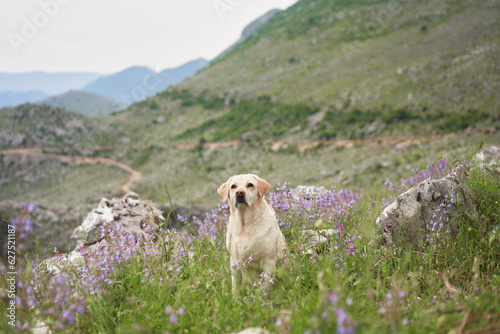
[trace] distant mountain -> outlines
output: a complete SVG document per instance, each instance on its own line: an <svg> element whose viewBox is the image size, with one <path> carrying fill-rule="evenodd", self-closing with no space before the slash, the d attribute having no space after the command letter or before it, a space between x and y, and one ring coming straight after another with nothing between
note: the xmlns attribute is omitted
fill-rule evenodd
<svg viewBox="0 0 500 334"><path fill-rule="evenodd" d="M45 93L45 96L60 94L73 89L79 90L89 83L95 80L102 75L95 73L67 72L54 73L38 72L14 73L8 73L0 72L0 92L28 92L33 90L37 90Z"/></svg>
<svg viewBox="0 0 500 334"><path fill-rule="evenodd" d="M62 108L85 115L98 116L104 116L124 107L124 105L96 94L82 91L71 90L71 91L58 95L49 97L39 102L39 103Z"/></svg>
<svg viewBox="0 0 500 334"><path fill-rule="evenodd" d="M208 64L208 61L204 59L197 59L176 68L168 69L158 73L147 67L131 67L121 72L99 78L93 82L84 87L83 90L92 93L107 97L120 103L128 105L145 99L177 83L194 74Z"/></svg>
<svg viewBox="0 0 500 334"><path fill-rule="evenodd" d="M40 100L47 97L47 94L41 91L35 90L24 92L20 92L10 91L0 92L0 108L6 107L10 107L25 103L31 102L32 103Z"/></svg>
<svg viewBox="0 0 500 334"><path fill-rule="evenodd" d="M213 60L217 60L223 57L231 51L237 46L251 36L256 33L259 27L268 21L278 13L283 10L278 9L274 9L267 12L267 13L253 21L244 28L241 35L240 39L223 52L217 57Z"/></svg>
<svg viewBox="0 0 500 334"><path fill-rule="evenodd" d="M203 68L208 65L209 61L202 58L200 58L193 61L187 63L176 68L171 69L167 69L159 73L159 75L163 81L161 86L165 86L159 91L166 89L169 86L173 85L177 83L194 74Z"/></svg>

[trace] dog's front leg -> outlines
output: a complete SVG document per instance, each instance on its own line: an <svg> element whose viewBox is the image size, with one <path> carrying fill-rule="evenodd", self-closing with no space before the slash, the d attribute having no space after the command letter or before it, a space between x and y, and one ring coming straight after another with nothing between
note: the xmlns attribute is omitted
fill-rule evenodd
<svg viewBox="0 0 500 334"><path fill-rule="evenodd" d="M241 286L242 280L242 271L237 269L239 268L238 267L237 262L235 262L231 261L232 273L232 293L235 297L238 290L238 286Z"/></svg>
<svg viewBox="0 0 500 334"><path fill-rule="evenodd" d="M265 261L263 261L262 267L262 271L269 275L270 276L274 276L276 271L276 265L277 259L275 258L271 259L269 259Z"/></svg>

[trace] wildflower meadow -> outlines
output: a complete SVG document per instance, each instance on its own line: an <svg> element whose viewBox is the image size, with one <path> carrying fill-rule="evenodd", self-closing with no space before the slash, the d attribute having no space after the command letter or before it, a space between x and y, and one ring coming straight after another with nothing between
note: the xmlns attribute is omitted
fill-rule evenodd
<svg viewBox="0 0 500 334"><path fill-rule="evenodd" d="M33 231L29 215L36 208L30 204L10 222L15 228L16 256L14 265L1 264L0 293L1 316L0 329L1 333L29 331L41 320L55 333L227 333L238 332L248 327L261 327L273 333L499 333L500 329L500 237L498 231L500 216L500 180L495 173L459 161L452 163L443 160L416 170L398 185L388 183L390 191L372 194L332 187L324 193L314 192L308 197L294 196L290 183L280 184L265 197L275 210L279 225L288 243L290 264L279 267L275 277L263 275L252 284L248 284L236 295L231 294L231 276L248 265L253 259L245 259L231 268L224 238L230 209L224 201L204 217L179 217L181 228L173 228L166 224L137 235L126 233L121 226L104 226L101 230L103 241L91 246L77 245L78 256L63 254L54 248L51 261L43 261L40 249L32 254L23 251L23 239ZM406 250L378 241L375 221L384 206L383 194L397 194L427 179L440 177L454 171L460 171L474 194L479 221L472 225L467 215L460 215L458 236L451 237L440 222L448 219L455 204L453 197L446 197L429 223L434 234L417 250ZM303 252L303 230L333 230L332 241L313 255ZM9 274L15 269L15 292L9 297ZM9 322L7 309L13 299L15 304L15 322Z"/></svg>

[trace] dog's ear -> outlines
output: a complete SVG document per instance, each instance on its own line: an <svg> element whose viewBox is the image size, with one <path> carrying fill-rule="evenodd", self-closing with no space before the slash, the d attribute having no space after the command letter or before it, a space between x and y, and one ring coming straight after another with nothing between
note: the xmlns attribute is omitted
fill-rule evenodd
<svg viewBox="0 0 500 334"><path fill-rule="evenodd" d="M268 182L256 175L252 175L256 178L258 185L259 196L263 197L265 193L269 190L271 186L270 185Z"/></svg>
<svg viewBox="0 0 500 334"><path fill-rule="evenodd" d="M228 185L229 183L229 179L228 181L220 186L217 191L220 196L225 200L227 200L229 196L229 189Z"/></svg>

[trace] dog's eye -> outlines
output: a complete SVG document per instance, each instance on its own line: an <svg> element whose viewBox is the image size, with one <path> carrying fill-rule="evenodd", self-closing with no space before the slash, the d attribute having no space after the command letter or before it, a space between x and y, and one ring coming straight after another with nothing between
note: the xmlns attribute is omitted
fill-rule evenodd
<svg viewBox="0 0 500 334"><path fill-rule="evenodd" d="M231 187L231 189L236 189L237 187L234 183Z"/></svg>
<svg viewBox="0 0 500 334"><path fill-rule="evenodd" d="M254 187L255 186L251 183L248 183L247 187L250 188Z"/></svg>

